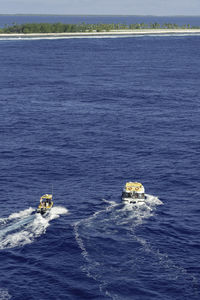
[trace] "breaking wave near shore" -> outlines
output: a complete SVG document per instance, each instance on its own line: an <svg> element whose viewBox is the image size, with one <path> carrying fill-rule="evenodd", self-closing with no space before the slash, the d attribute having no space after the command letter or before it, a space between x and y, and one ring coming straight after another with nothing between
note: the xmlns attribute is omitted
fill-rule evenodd
<svg viewBox="0 0 200 300"><path fill-rule="evenodd" d="M164 37L162 38L173 37L178 38L190 36L200 36L200 32L187 32L187 30L182 32L171 32L165 31L167 32L161 32L154 30L150 32L139 32L132 34L129 32L122 32L117 33L115 32L95 34L84 34L86 35L79 33L79 34L59 35L60 34L43 35L38 34L33 35L21 36L15 35L11 36L0 36L0 41L28 41L49 40L82 39L108 39L129 38L139 38L150 37L148 38L157 37Z"/></svg>
<svg viewBox="0 0 200 300"><path fill-rule="evenodd" d="M31 208L23 210L19 212L13 213L6 218L0 218L0 249L10 248L22 246L26 244L33 243L34 239L40 236L45 233L47 228L52 220L58 218L62 215L68 213L67 209L63 207L55 206L51 210L45 217L40 214L35 212L35 209Z"/></svg>

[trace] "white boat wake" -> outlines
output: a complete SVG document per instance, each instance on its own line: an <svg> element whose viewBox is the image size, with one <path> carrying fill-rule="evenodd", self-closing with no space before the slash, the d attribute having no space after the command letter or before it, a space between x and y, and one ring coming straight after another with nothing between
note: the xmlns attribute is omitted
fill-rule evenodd
<svg viewBox="0 0 200 300"><path fill-rule="evenodd" d="M98 284L100 292L114 300L123 300L122 295L118 294L113 288L116 283L112 281L112 274L115 273L115 280L122 277L123 272L130 275L130 282L141 272L141 268L151 267L148 263L150 260L154 265L155 269L161 269L169 282L176 281L178 277L186 286L190 292L195 294L195 288L198 282L193 274L189 274L185 268L177 264L170 258L167 253L161 253L156 244L152 245L145 236L143 232L140 237L140 226L142 227L141 232L145 230L144 224L149 222L150 218L155 217L156 206L163 204L157 197L148 194L145 203L135 204L121 204L105 200L102 200L110 205L104 209L96 212L88 218L80 220L74 224L74 232L75 238L83 256L85 263L81 268L84 273L89 277L94 279Z"/></svg>
<svg viewBox="0 0 200 300"><path fill-rule="evenodd" d="M110 205L105 208L96 212L88 218L79 221L74 224L74 235L83 257L86 263L81 267L88 277L93 278L98 283L100 291L107 296L114 300L120 299L117 294L109 289L109 282L105 275L110 272L106 263L106 253L101 244L98 250L98 245L92 245L92 241L96 240L111 239L111 238L117 241L120 236L119 231L123 228L128 228L128 231L132 233L135 227L141 225L143 222L154 214L155 207L163 203L156 197L147 194L146 202L138 205L134 204L121 204L103 199L103 201ZM123 238L127 239L127 235ZM93 248L97 248L95 252Z"/></svg>
<svg viewBox="0 0 200 300"><path fill-rule="evenodd" d="M0 289L0 300L8 300L12 298L12 296L10 295L6 289Z"/></svg>
<svg viewBox="0 0 200 300"><path fill-rule="evenodd" d="M59 218L61 215L69 213L67 209L63 207L55 206L51 210L45 217L38 213L34 213L35 209L31 208L15 213L11 214L8 218L0 218L0 249L10 248L22 246L26 244L32 243L36 237L38 237L46 232L47 227L50 225L50 221L54 219Z"/></svg>

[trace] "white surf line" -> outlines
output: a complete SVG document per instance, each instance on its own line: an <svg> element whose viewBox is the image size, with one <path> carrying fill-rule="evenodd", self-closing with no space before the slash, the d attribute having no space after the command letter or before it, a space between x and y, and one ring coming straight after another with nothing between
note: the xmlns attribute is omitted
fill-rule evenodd
<svg viewBox="0 0 200 300"><path fill-rule="evenodd" d="M134 38L155 37L163 37L161 38L170 37L175 37L196 36L200 36L200 32L192 32L178 33L174 32L168 33L158 32L152 33L154 32L149 33L141 32L136 33L138 34L122 33L117 33L119 34L114 33L104 34L106 33L99 35L96 34L92 35L70 35L50 36L46 35L42 36L38 35L32 36L25 36L27 37L21 36L12 36L10 33L10 36L5 36L1 35L0 37L0 41L28 41L49 40L71 39L106 39L127 38Z"/></svg>
<svg viewBox="0 0 200 300"><path fill-rule="evenodd" d="M24 39L39 38L43 39L47 38L66 38L73 37L71 38L77 37L81 38L109 36L118 36L120 37L125 35L130 37L134 36L143 35L141 36L156 35L160 35L165 36L166 34L171 35L181 35L179 34L189 35L193 34L194 35L199 35L200 33L200 29L196 29L192 28L188 29L166 29L168 28L162 29L153 29L147 28L149 29L126 29L97 32L98 31L90 32L71 32L65 33L67 32L55 33L32 33L28 34L20 33L2 33L0 34L0 38L13 38Z"/></svg>

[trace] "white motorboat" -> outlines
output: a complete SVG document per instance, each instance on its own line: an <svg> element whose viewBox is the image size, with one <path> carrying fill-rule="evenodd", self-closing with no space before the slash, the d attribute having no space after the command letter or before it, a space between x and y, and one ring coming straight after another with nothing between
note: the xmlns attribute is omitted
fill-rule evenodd
<svg viewBox="0 0 200 300"><path fill-rule="evenodd" d="M127 182L124 187L123 189L122 196L122 200L127 203L134 203L132 204L144 203L145 199L146 199L145 192L144 188L142 184L138 182Z"/></svg>

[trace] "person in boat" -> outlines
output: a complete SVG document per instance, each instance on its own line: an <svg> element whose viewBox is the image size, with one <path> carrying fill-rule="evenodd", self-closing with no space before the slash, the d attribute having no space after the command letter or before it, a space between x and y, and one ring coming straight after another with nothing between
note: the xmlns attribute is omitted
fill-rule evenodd
<svg viewBox="0 0 200 300"><path fill-rule="evenodd" d="M51 205L51 200L49 199L45 201L47 202L45 203L46 207L50 207Z"/></svg>

